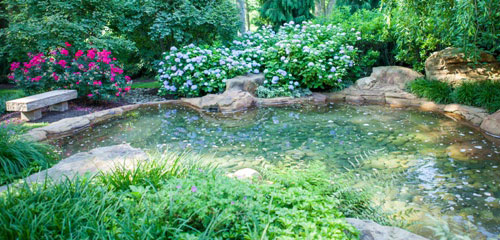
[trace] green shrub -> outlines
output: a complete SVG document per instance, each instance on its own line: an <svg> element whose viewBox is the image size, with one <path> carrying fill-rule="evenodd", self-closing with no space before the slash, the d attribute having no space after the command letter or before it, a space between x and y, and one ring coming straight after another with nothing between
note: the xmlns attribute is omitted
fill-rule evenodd
<svg viewBox="0 0 500 240"><path fill-rule="evenodd" d="M428 80L424 78L421 78L409 83L408 88L411 93L413 93L419 97L422 97L435 102L445 104L452 102L451 94L453 90L451 86L444 82L432 80Z"/></svg>
<svg viewBox="0 0 500 240"><path fill-rule="evenodd" d="M157 79L162 86L159 91L160 95L172 94L178 96L197 96L209 93L216 93L225 90L225 80L242 74L263 72L265 76L264 88L285 92L279 95L294 95L295 89L321 89L326 90L341 89L353 79L348 77L356 72L359 59L358 49L354 47L355 42L361 40L361 33L353 28L346 29L340 26L315 24L308 22L301 25L291 22L282 26L278 32L274 32L270 27L264 27L254 33L247 33L237 39L230 46L206 46L198 47L191 45L178 49L174 47L170 52L164 54L164 58L160 61Z"/></svg>
<svg viewBox="0 0 500 240"><path fill-rule="evenodd" d="M328 175L322 165L315 165L305 168L284 170L280 169L268 170L264 175L265 180L252 183L229 178L217 169L186 163L175 154L141 165L135 170L120 169L110 174L92 179L79 179L69 180L54 186L40 186L30 189L26 187L14 190L0 197L0 233L5 239L48 238L75 239L266 239L351 239L359 236L356 230L341 219L345 216L355 217L367 213L375 218L380 216L369 206L369 202L364 194L344 187Z"/></svg>
<svg viewBox="0 0 500 240"><path fill-rule="evenodd" d="M487 81L474 82L472 81L467 81L456 87L451 95L453 102L472 106L481 107L486 109L490 112L494 112L500 109L500 81L493 81L489 80Z"/></svg>
<svg viewBox="0 0 500 240"><path fill-rule="evenodd" d="M500 81L494 81L490 80L484 81L465 81L459 85L453 86L444 82L432 80L428 80L421 78L409 83L408 90L416 95L436 102L445 104L450 103L455 103L478 107L484 108L491 113L500 109Z"/></svg>
<svg viewBox="0 0 500 240"><path fill-rule="evenodd" d="M8 24L5 29L0 29L0 57L9 61L18 61L22 62L27 60L26 53L46 52L64 42L73 42L78 49L88 49L93 48L110 50L120 59L131 75L137 74L152 73L155 60L161 57L161 53L174 45L190 43L211 43L215 41L230 41L236 34L239 26L238 11L234 3L228 0L151 0L147 1L131 0L88 1L72 0L7 0L0 3L0 21L3 16Z"/></svg>
<svg viewBox="0 0 500 240"><path fill-rule="evenodd" d="M25 140L18 136L20 132L21 127L14 124L0 124L0 186L10 182L18 178L26 176L33 172L37 172L48 167L58 159L58 155L50 145L42 143L33 142Z"/></svg>

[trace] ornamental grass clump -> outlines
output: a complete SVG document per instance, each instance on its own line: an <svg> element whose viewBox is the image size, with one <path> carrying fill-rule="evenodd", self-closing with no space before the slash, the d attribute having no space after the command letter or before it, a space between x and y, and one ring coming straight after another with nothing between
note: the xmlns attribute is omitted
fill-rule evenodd
<svg viewBox="0 0 500 240"><path fill-rule="evenodd" d="M56 185L46 184L37 186L14 189L0 196L0 235L7 239L28 239L32 237L52 239L314 239L350 239L359 237L357 230L343 220L344 217L369 216L378 217L370 206L365 194L357 190L349 189L328 174L323 165L315 164L308 167L288 169L271 169L263 173L265 181L243 181L227 177L220 169L200 164L200 160L189 155L180 155L173 153L166 153L147 162L142 162L134 169L120 168L111 173L92 178L79 178L68 180Z"/></svg>
<svg viewBox="0 0 500 240"><path fill-rule="evenodd" d="M29 141L18 136L19 128L13 125L16 124L0 124L0 186L11 182L16 179L29 175L30 173L37 172L43 169L47 168L58 160L59 156L51 145Z"/></svg>
<svg viewBox="0 0 500 240"><path fill-rule="evenodd" d="M11 72L8 77L28 94L32 94L47 91L59 89L74 89L78 91L79 96L97 100L101 99L106 100L114 99L121 96L130 90L131 78L125 75L123 70L117 60L113 57L111 52L104 49L100 51L96 49L80 50L73 48L71 44L66 42L64 47L59 47L48 53L28 54L30 61L21 63L19 62L13 62L10 67Z"/></svg>
<svg viewBox="0 0 500 240"><path fill-rule="evenodd" d="M227 46L210 46L198 47L191 45L178 49L173 47L170 52L165 53L159 64L157 79L161 84L159 95L172 95L180 97L187 96L191 97L224 91L226 81L239 75L263 72L266 79L263 86L267 89L260 92L273 92L280 96L301 96L302 89L318 89L325 90L342 89L350 81L349 76L356 75L352 73L360 70L357 67L358 51L354 44L361 39L361 33L354 28L346 29L336 25L323 25L306 22L300 25L291 22L283 25L277 33L270 27L263 27L255 32L247 32ZM271 96L275 94L263 94L262 97Z"/></svg>

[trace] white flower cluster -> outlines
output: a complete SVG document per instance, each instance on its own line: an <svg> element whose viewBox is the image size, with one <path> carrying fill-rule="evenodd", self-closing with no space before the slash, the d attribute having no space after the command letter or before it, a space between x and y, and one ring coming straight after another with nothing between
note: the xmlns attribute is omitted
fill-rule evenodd
<svg viewBox="0 0 500 240"><path fill-rule="evenodd" d="M307 22L300 25L290 22L281 27L278 32L274 32L271 27L264 27L256 32L247 32L226 47L198 47L191 45L178 49L173 46L169 52L164 54L164 59L160 62L157 77L163 86L160 90L160 94L173 94L181 96L195 96L208 93L224 91L226 79L249 73L260 73L262 69L266 77L265 85L271 88L276 87L292 90L300 88L331 88L340 86L349 69L356 65L357 50L354 46L355 42L361 39L361 33L353 29L347 31L338 26L314 24Z"/></svg>

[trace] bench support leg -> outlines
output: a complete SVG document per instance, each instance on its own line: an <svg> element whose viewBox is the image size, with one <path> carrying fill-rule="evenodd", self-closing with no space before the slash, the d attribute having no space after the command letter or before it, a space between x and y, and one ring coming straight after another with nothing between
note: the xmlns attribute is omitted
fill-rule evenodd
<svg viewBox="0 0 500 240"><path fill-rule="evenodd" d="M60 112L67 111L69 109L68 104L68 102L61 102L63 103L54 104L56 105L51 105L49 108L50 111L56 111Z"/></svg>
<svg viewBox="0 0 500 240"><path fill-rule="evenodd" d="M39 108L38 110L36 110L28 112L21 112L21 119L24 120L29 121L33 121L42 118L42 112Z"/></svg>

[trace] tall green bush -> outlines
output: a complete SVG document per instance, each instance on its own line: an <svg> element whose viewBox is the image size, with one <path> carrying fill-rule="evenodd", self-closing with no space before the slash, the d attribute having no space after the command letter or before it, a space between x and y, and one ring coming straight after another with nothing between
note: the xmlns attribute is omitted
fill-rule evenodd
<svg viewBox="0 0 500 240"><path fill-rule="evenodd" d="M84 1L76 0L7 0L2 2L5 11L0 6L1 16L8 21L8 26L0 31L0 57L9 61L27 61L27 53L45 52L57 46L62 42L72 42L77 49L88 49L93 48L111 50L132 74L146 73L152 70L153 62L160 57L162 52L174 45L185 44L191 42L202 42L211 43L215 41L228 41L236 34L239 25L236 6L229 0L151 0L147 1L135 0Z"/></svg>
<svg viewBox="0 0 500 240"><path fill-rule="evenodd" d="M396 49L394 53L397 60L413 66L416 70L423 71L426 58L433 52L451 46L463 48L471 57L477 56L480 50L486 51L496 55L500 55L500 45L498 41L500 34L500 1L494 0L440 0L432 1L410 0L382 0L382 9L387 19L387 27L391 32L396 41Z"/></svg>
<svg viewBox="0 0 500 240"><path fill-rule="evenodd" d="M313 11L315 4L315 0L259 0L261 5L260 16L273 26L277 28L285 23L293 21L299 23L314 18Z"/></svg>

